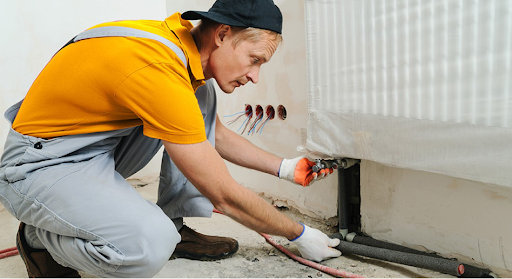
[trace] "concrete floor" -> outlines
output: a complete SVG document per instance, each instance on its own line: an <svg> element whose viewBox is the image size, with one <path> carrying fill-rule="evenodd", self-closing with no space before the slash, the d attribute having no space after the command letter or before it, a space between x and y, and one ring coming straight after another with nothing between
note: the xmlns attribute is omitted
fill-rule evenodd
<svg viewBox="0 0 512 279"><path fill-rule="evenodd" d="M182 259L171 260L165 266L155 277L174 278L221 278L225 277L236 278L331 278L332 276L294 261L266 242L260 234L248 229L225 216L215 213L212 218L186 218L185 221L188 226L202 233L232 237L238 240L240 247L238 252L230 258L218 261L205 262ZM385 262L352 255L342 255L341 257L322 262L323 265L366 277L393 278L404 277L408 278L429 277L451 277L451 276L423 269ZM0 230L0 250L15 246L15 237L19 222L6 212L5 208L0 207L0 222L2 226ZM23 262L19 256L0 259L0 278L26 278L27 274ZM145 198L151 201L155 201L157 184L154 180L147 182L136 180L130 181ZM319 220L314 220L305 216L296 214L291 210L286 210L282 212L299 221L304 222L329 234L335 230ZM292 252L298 255L298 250L284 238L274 237L278 242ZM83 272L82 277L92 277Z"/></svg>

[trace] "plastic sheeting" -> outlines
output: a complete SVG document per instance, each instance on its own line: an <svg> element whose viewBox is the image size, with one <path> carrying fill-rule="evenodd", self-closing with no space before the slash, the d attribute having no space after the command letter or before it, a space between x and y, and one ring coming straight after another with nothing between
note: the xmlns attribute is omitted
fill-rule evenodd
<svg viewBox="0 0 512 279"><path fill-rule="evenodd" d="M309 90L309 113L306 148L312 152L328 157L347 157L370 160L392 166L438 173L466 179L512 187L512 1L483 0L479 1L453 0L420 1L400 0L305 0Z"/></svg>

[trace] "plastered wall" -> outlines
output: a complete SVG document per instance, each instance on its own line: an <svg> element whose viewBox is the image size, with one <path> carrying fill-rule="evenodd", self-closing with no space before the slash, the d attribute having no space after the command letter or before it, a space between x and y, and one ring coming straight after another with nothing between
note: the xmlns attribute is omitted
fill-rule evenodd
<svg viewBox="0 0 512 279"><path fill-rule="evenodd" d="M510 119L510 44L512 36L511 1L436 1L306 0L306 32L310 102L307 149L331 156L345 156L364 159L361 168L361 210L363 231L377 238L408 246L421 247L489 268L499 275L510 277L512 262L511 225L508 221L512 198L510 163L512 159Z"/></svg>
<svg viewBox="0 0 512 279"><path fill-rule="evenodd" d="M219 96L221 103L219 110L227 113L237 111L246 103L268 105L283 105L287 110L287 118L283 121L276 119L266 124L262 134L244 136L255 144L278 155L288 158L304 155L296 149L303 144L308 116L308 103L306 53L304 18L304 5L302 1L292 0L285 1L275 1L282 11L284 20L283 31L284 41L270 62L262 67L259 84L248 86L242 91L232 95ZM337 211L337 180L334 176L305 188L278 179L264 174L258 174L233 166L229 166L234 178L256 191L263 192L272 198L285 201L294 207L309 215L324 218L335 216Z"/></svg>
<svg viewBox="0 0 512 279"><path fill-rule="evenodd" d="M283 105L287 111L287 116L285 120L274 119L266 123L261 133L247 134L247 130L243 136L259 147L283 157L292 158L304 154L296 150L298 146L302 145L308 117L307 110L308 103L304 11L304 4L302 0L275 0L276 5L282 10L284 20L283 31L284 42L279 48L270 61L262 66L258 84L248 84L241 88L237 88L233 93L228 95L217 89L218 105L218 113L222 122L234 131L238 131L245 117L230 125L226 124L236 117L223 117L245 110L245 105L250 104L254 107L259 104L264 108L268 105L276 106ZM337 180L334 176L318 182L311 187L305 188L266 174L256 172L227 163L231 175L241 184L267 197L277 200L279 205L287 205L292 206L309 215L321 218L328 218L336 215L337 209ZM172 14L177 11L182 12L189 10L208 10L214 2L213 0L178 1L170 0L167 3L167 14Z"/></svg>
<svg viewBox="0 0 512 279"><path fill-rule="evenodd" d="M361 166L361 192L362 200L361 211L363 231L376 238L422 250L434 251L448 257L489 269L501 277L512 277L512 224L509 217L512 210L512 192L509 187L487 184L433 173L395 168L364 160Z"/></svg>
<svg viewBox="0 0 512 279"><path fill-rule="evenodd" d="M208 10L214 2L213 0L156 0L146 1L124 0L94 1L77 0L73 1L57 0L32 1L24 0L4 0L0 5L0 21L3 27L0 31L1 36L0 53L0 108L2 114L11 105L22 99L39 73L57 50L80 31L102 22L124 19L162 19L176 12L183 12L189 10ZM243 135L249 140L260 147L284 157L292 158L303 154L296 150L302 143L307 120L307 80L306 71L304 23L303 19L304 5L302 1L294 0L276 0L276 4L281 8L285 19L283 31L285 41L269 63L263 66L258 85L249 84L229 96L218 90L218 109L221 120L225 123L232 119L222 117L243 110L246 104L278 107L281 103L287 110L287 118L283 121L274 120L267 122L261 134ZM291 205L310 215L326 219L336 215L336 180L334 176L309 188L303 188L269 175L258 173L228 164L231 173L235 179L245 186L274 199L282 201L282 205ZM134 178L150 178L158 175L161 158L161 153L152 160L148 166L135 175ZM9 127L8 121L2 120L0 124L0 149L2 149ZM228 127L234 130L238 129L242 120Z"/></svg>
<svg viewBox="0 0 512 279"><path fill-rule="evenodd" d="M511 225L508 214L512 211L512 191L499 186L475 182L432 173L394 168L364 160L361 167L362 222L364 231L377 238L409 246L428 249L488 267L501 276L511 277L512 260ZM190 9L205 10L211 6L213 0L153 0L149 1L113 0L76 0L72 1L56 0L33 1L23 0L3 0L0 6L0 21L3 26L0 30L0 109L2 113L9 106L22 98L39 72L56 50L79 31L100 22L125 18L142 18L161 19L177 11L183 12ZM261 134L243 135L256 145L282 156L291 158L303 154L296 150L303 142L307 119L308 95L304 17L304 2L297 0L276 0L284 15L284 43L269 63L263 66L259 84L239 88L231 96L218 91L219 115L224 123L232 119L222 117L243 110L245 104L284 105L288 113L286 121L269 121ZM328 218L336 215L336 176L331 177L306 189L267 175L234 166L227 165L234 178L245 186L295 207L311 216ZM158 175L160 156L156 157L148 167L135 176ZM9 126L3 119L0 123L0 142L4 142ZM236 131L241 122L228 126Z"/></svg>
<svg viewBox="0 0 512 279"><path fill-rule="evenodd" d="M107 1L95 0L76 0L72 1L56 0L31 1L27 0L3 0L0 4L0 41L0 110L1 114L0 127L0 150L3 150L3 145L10 126L8 122L4 120L3 113L8 107L22 99L39 73L57 50L80 32L96 24L113 20L142 18L147 19L160 19L165 17L165 0L157 0L140 1L132 0L111 0Z"/></svg>

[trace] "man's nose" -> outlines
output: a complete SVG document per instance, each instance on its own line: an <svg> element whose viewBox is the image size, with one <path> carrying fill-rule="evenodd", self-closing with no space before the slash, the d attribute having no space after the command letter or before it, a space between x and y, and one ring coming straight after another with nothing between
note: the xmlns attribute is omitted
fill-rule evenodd
<svg viewBox="0 0 512 279"><path fill-rule="evenodd" d="M246 76L252 83L256 84L258 82L259 78L260 67L258 66L259 67L255 67L248 72Z"/></svg>

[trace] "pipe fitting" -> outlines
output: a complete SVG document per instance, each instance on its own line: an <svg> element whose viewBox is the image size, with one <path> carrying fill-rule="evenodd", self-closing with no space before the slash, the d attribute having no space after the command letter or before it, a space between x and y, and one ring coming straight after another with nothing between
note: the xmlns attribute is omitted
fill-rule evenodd
<svg viewBox="0 0 512 279"><path fill-rule="evenodd" d="M336 160L337 161L338 167L345 169L349 168L361 162L361 160L360 159L346 158L341 158Z"/></svg>
<svg viewBox="0 0 512 279"><path fill-rule="evenodd" d="M316 164L312 167L313 172L318 172L323 169L328 168L338 169L338 164L336 160L331 160L317 159L315 160Z"/></svg>
<svg viewBox="0 0 512 279"><path fill-rule="evenodd" d="M340 168L345 169L349 168L355 165L356 164L360 163L361 160L357 159L347 158L338 158L336 159L315 159L316 163L312 168L313 171L316 172L320 171L321 169L330 168L336 169Z"/></svg>
<svg viewBox="0 0 512 279"><path fill-rule="evenodd" d="M358 235L354 232L353 232L351 233L350 233L345 236L345 240L351 242L353 242L355 237Z"/></svg>

